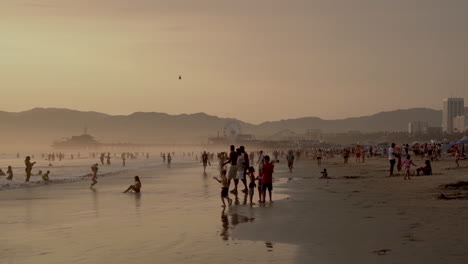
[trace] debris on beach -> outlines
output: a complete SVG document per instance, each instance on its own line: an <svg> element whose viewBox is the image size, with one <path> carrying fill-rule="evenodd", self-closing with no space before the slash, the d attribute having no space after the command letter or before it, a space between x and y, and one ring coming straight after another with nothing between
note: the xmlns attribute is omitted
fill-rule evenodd
<svg viewBox="0 0 468 264"><path fill-rule="evenodd" d="M376 250L372 252L375 253L378 255L386 255L387 252L391 251L391 249L379 249L381 250Z"/></svg>

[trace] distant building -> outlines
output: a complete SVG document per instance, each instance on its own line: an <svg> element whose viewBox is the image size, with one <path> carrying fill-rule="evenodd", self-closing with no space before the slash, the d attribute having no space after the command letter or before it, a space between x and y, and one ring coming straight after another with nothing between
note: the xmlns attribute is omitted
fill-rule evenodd
<svg viewBox="0 0 468 264"><path fill-rule="evenodd" d="M413 136L427 134L428 132L429 125L428 122L410 122L408 125L408 131L411 136Z"/></svg>
<svg viewBox="0 0 468 264"><path fill-rule="evenodd" d="M438 136L442 135L443 131L442 127L428 127L427 132L429 135Z"/></svg>
<svg viewBox="0 0 468 264"><path fill-rule="evenodd" d="M452 133L454 132L453 121L455 117L464 115L464 98L447 98L443 100L443 117L442 124L443 132L448 133Z"/></svg>
<svg viewBox="0 0 468 264"><path fill-rule="evenodd" d="M463 115L459 116L458 116L453 119L453 128L454 132L464 132L468 130L468 114Z"/></svg>

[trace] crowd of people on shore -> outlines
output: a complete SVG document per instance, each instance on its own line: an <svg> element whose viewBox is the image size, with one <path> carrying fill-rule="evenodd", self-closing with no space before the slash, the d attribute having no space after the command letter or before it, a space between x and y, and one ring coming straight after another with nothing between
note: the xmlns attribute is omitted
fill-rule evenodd
<svg viewBox="0 0 468 264"><path fill-rule="evenodd" d="M394 176L396 172L403 172L405 180L410 180L411 176L426 175L433 175L432 162L436 162L442 158L443 152L448 157L454 157L457 168L462 160L467 159L465 152L465 145L456 145L450 146L433 143L413 144L405 144L397 145L393 143L388 146L381 145L373 146L356 145L344 147L331 147L300 149L269 149L267 154L263 151L252 151L248 153L243 145L238 148L231 144L229 152L220 152L216 154L205 151L199 153L193 152L182 152L177 154L184 158L189 158L203 164L203 172L206 173L206 168L214 163L215 156L218 160L218 167L220 174L220 178L214 178L222 184L221 198L225 206L225 199L229 205L232 201L229 197L229 193L237 195L239 191L239 183L243 187L241 191L250 197L251 204L253 204L253 197L257 189L259 203L265 203L267 192L271 203L272 199L274 164L278 162L280 158L286 161L289 172L293 172L294 162L301 159L316 160L317 166L322 167L322 161L335 158L341 156L344 164L348 164L351 157L355 156L354 163L365 163L366 159L387 156L390 164L388 176ZM91 189L97 182L98 165L105 166L111 165L111 159L119 157L122 161L122 166L126 167L126 160L131 160L141 158L149 160L150 156L149 152L122 152L120 158L117 153L103 152L91 152L87 157L99 160L91 168ZM49 162L49 168L55 160L81 158L81 153L68 154L60 153L42 153L41 158ZM25 182L29 182L33 175L32 170L36 163L32 161L35 155L25 157L24 163L25 167ZM169 167L176 152L161 152L160 156L163 163ZM5 173L0 168L0 176L7 176L6 180L13 180L13 168L9 165ZM128 188L126 192L134 191L139 192L141 188L141 181L135 177L135 183ZM40 176L44 182L48 182L50 178L50 169L44 173L40 170L35 175ZM423 166L418 166L412 156L424 160ZM329 178L327 169L323 169L321 178ZM21 158L18 152L15 157Z"/></svg>

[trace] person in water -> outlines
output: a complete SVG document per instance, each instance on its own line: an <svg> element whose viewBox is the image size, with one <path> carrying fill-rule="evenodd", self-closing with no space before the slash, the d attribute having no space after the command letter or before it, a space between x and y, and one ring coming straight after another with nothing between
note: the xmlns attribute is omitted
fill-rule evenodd
<svg viewBox="0 0 468 264"><path fill-rule="evenodd" d="M213 179L214 179L220 183L221 183L222 186L221 191L221 199L223 204L222 207L225 207L226 205L224 200L225 198L230 206L232 203L232 199L229 198L229 189L228 180L226 177L227 171L223 169L220 173L221 179L216 178L218 177L213 177Z"/></svg>
<svg viewBox="0 0 468 264"><path fill-rule="evenodd" d="M134 179L135 179L135 183L134 185L130 185L124 192L125 193L133 191L137 193L139 193L141 189L141 182L139 178L139 176L135 176Z"/></svg>
<svg viewBox="0 0 468 264"><path fill-rule="evenodd" d="M31 157L29 156L28 155L25 159L25 163L26 169L25 167L26 176L26 180L24 181L29 182L30 179L33 166L37 163L35 162L31 162Z"/></svg>
<svg viewBox="0 0 468 264"><path fill-rule="evenodd" d="M96 184L98 183L96 179L97 179L98 165L97 163L95 164L91 167L91 169L93 173L91 180L92 180L92 185L91 183L90 188L91 188Z"/></svg>
<svg viewBox="0 0 468 264"><path fill-rule="evenodd" d="M12 180L13 178L13 174L12 167L10 166L8 166L7 171L7 176L8 174L7 180Z"/></svg>

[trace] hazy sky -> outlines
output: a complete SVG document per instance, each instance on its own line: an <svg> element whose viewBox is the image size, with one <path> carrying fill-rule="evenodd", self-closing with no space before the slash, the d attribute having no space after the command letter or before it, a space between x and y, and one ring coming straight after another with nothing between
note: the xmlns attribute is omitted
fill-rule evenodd
<svg viewBox="0 0 468 264"><path fill-rule="evenodd" d="M0 0L0 110L19 111L37 107L63 107L80 110L91 110L114 114L127 114L137 111L155 111L173 114L201 112L253 122L310 116L331 119L362 115L400 108L422 107L441 108L442 98L454 94L468 99L468 1L462 0L188 0ZM184 80L177 80L180 73Z"/></svg>

